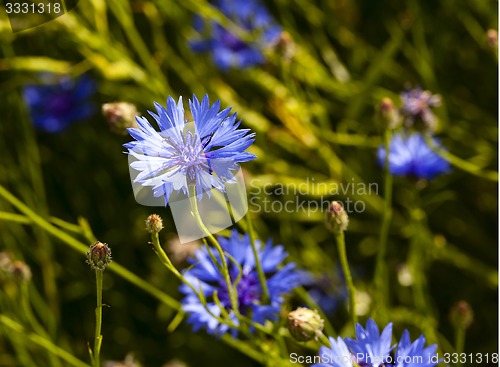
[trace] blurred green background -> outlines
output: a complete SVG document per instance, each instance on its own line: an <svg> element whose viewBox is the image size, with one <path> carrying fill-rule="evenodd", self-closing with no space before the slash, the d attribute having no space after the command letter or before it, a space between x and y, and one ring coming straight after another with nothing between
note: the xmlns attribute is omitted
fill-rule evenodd
<svg viewBox="0 0 500 367"><path fill-rule="evenodd" d="M220 99L223 107L232 106L244 125L257 133L256 142L250 149L259 159L244 165L250 197L259 190L250 184L273 185L297 185L312 180L329 184L354 182L379 183L378 195L354 197L366 204L365 212L352 214L347 239L348 255L357 287L374 300L372 281L383 202L382 171L376 163L376 149L381 143L381 132L375 121L376 106L386 95L398 102L398 94L407 85L420 86L442 96L443 104L436 111L440 124L438 136L450 152L484 169L497 170L498 50L487 42L487 30L498 28L497 2L480 0L460 1L266 1L266 5L294 43L294 55L289 61L279 49L267 50L268 62L260 67L220 72L207 55L193 54L186 41L195 34L191 23L195 14L218 19L222 16L204 1L168 1L82 0L72 12L38 27L12 34L5 11L0 10L0 183L42 217L55 217L77 225L85 217L96 238L111 245L114 261L176 298L178 281L163 268L147 244L144 219L154 211L166 220L162 241L176 236L169 208L145 208L134 201L123 144L132 138L111 133L98 109L102 103L121 100L134 103L142 115L153 108L153 100L164 104L168 95L173 97L209 94L212 101ZM463 299L470 303L476 315L466 337L465 352L496 353L498 341L498 246L497 183L456 169L417 189L413 181L395 178L394 212L389 241L387 267L390 278L390 313L398 335L407 327L415 337L421 331L444 351L453 351L454 332L448 316L453 303ZM42 324L48 323L53 342L87 362L87 342L93 339L95 293L94 276L83 256L49 234L17 217L17 223L2 214L0 221L0 247L31 266L33 277L28 290ZM103 359L121 360L131 351L144 366L159 366L175 357L191 365L221 365L253 366L257 364L220 341L201 332L192 333L184 321L172 334L166 330L176 312L110 271L105 271L104 296L103 350ZM77 76L87 72L97 82L94 116L57 135L35 131L22 98L22 86L33 82L40 71ZM258 235L283 244L300 267L318 274L334 271L337 261L333 238L324 227L321 214L254 212ZM27 344L25 353L16 349L19 337L0 326L0 366L23 366L31 359L36 367L51 365L41 348ZM422 269L416 276L425 290L424 309L418 309L412 288L398 281L397 272L405 265ZM2 288L1 312L23 323L9 289ZM340 331L349 320L342 305L331 315L333 324ZM77 226L72 235L90 246L90 238ZM0 198L1 213L20 213ZM420 210L411 209L411 200L418 191ZM424 243L418 257L410 250L415 242ZM320 200L320 194L311 191L302 200ZM423 218L419 227L412 225L414 215ZM275 200L291 200L277 194Z"/></svg>

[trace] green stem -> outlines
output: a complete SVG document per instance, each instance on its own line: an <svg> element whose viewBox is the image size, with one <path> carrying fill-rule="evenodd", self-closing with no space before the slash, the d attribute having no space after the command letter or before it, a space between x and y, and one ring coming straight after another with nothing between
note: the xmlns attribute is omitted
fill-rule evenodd
<svg viewBox="0 0 500 367"><path fill-rule="evenodd" d="M51 224L28 207L8 191L0 184L0 196L10 203L27 217L31 223L41 228L65 244L78 253L85 255L88 250L88 246L79 241L70 235ZM146 281L145 281L124 267L113 261L108 267L108 269L135 286L157 299L165 305L175 310L180 310L181 306L179 302ZM258 362L262 362L263 359L261 354L253 350L244 342L240 340L234 339L230 335L226 334L220 337L225 343ZM78 367L89 367L89 366L73 357L66 352L62 350L61 351L67 355L56 354L69 363ZM51 342L43 342L43 345L46 347ZM73 358L73 363L67 358ZM35 338L39 342L39 338Z"/></svg>
<svg viewBox="0 0 500 367"><path fill-rule="evenodd" d="M209 239L211 243L217 250L219 254L221 261L221 270L227 286L232 308L236 315L239 315L239 311L237 295L233 286L232 285L229 273L226 257L222 248L218 242L205 225L199 213L196 194L196 189L194 185L189 185L189 199L192 211L193 216L198 225Z"/></svg>
<svg viewBox="0 0 500 367"><path fill-rule="evenodd" d="M456 352L459 356L464 351L465 339L465 329L461 327L457 327L456 330ZM459 362L458 361L457 365L460 366L463 364Z"/></svg>
<svg viewBox="0 0 500 367"><path fill-rule="evenodd" d="M324 345L330 348L331 344L329 340L322 331L319 331L317 335L320 342Z"/></svg>
<svg viewBox="0 0 500 367"><path fill-rule="evenodd" d="M1 184L0 186L0 196L10 203L32 221L30 222L40 227L50 234L57 238L74 250L84 255L88 252L88 246L79 241L70 235L51 224L32 210L4 188ZM151 285L149 282L145 281L116 262L112 262L108 268L113 272L159 300L166 305L176 310L180 308L179 302L157 288Z"/></svg>
<svg viewBox="0 0 500 367"><path fill-rule="evenodd" d="M476 165L460 158L443 149L434 142L430 135L424 134L426 142L431 149L437 154L441 157L446 160L454 166L460 169L473 175L487 179L493 181L498 182L498 173L494 171L488 170L483 170Z"/></svg>
<svg viewBox="0 0 500 367"><path fill-rule="evenodd" d="M248 231L252 248L253 253L255 260L256 268L258 273L259 279L263 294L263 303L266 304L269 302L269 292L268 288L265 274L263 270L258 252L256 245L256 236L250 214L247 212L247 219Z"/></svg>
<svg viewBox="0 0 500 367"><path fill-rule="evenodd" d="M190 282L186 281L182 275L172 263L167 255L164 251L160 244L159 236L158 232L152 232L151 237L154 250L163 265L170 271L182 282L190 287L197 296L201 299L199 293Z"/></svg>
<svg viewBox="0 0 500 367"><path fill-rule="evenodd" d="M343 231L340 231L335 237L337 243L339 255L345 279L347 284L349 296L349 301L351 318L353 325L354 331L357 323L356 304L356 289L355 289L348 263L347 258L345 243L345 239Z"/></svg>
<svg viewBox="0 0 500 367"><path fill-rule="evenodd" d="M0 324L17 333L23 337L29 340L33 343L43 348L49 352L59 357L65 361L70 365L77 367L90 367L89 365L83 362L73 356L73 355L62 349L45 338L39 335L32 333L26 332L22 325L18 323L10 318L0 313Z"/></svg>
<svg viewBox="0 0 500 367"><path fill-rule="evenodd" d="M21 307L26 318L28 322L36 333L46 338L50 339L48 334L38 321L32 310L29 293L28 283L23 283L21 286ZM51 365L55 367L57 366L61 366L61 364L54 354L48 353Z"/></svg>
<svg viewBox="0 0 500 367"><path fill-rule="evenodd" d="M386 305L386 301L388 297L387 286L386 264L385 260L387 248L389 229L392 216L392 197L393 177L389 169L390 143L392 134L390 130L386 130L384 137L385 156L384 173L384 205L382 221L379 239L379 247L376 260L375 276L376 300L377 309L384 320L387 307Z"/></svg>
<svg viewBox="0 0 500 367"><path fill-rule="evenodd" d="M92 357L93 367L100 367L100 351L103 338L101 334L102 320L102 296L103 274L103 270L96 270L96 282L97 302L97 306L95 310L96 320L95 334L94 343L94 349Z"/></svg>

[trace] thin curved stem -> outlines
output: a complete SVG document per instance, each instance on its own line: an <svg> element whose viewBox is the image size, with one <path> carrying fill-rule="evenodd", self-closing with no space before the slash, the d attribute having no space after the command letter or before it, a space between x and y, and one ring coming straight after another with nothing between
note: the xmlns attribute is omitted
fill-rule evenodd
<svg viewBox="0 0 500 367"><path fill-rule="evenodd" d="M248 231L252 248L253 253L255 260L256 269L259 277L259 279L263 294L263 302L268 303L270 299L269 296L269 292L268 288L265 274L263 270L262 266L256 245L256 237L252 222L251 217L249 213L247 213L247 219Z"/></svg>
<svg viewBox="0 0 500 367"><path fill-rule="evenodd" d="M425 140L429 147L438 155L447 161L454 166L460 169L473 175L487 179L493 181L498 182L498 172L489 170L483 170L478 166L474 164L456 156L440 147L434 142L430 135L425 134Z"/></svg>
<svg viewBox="0 0 500 367"><path fill-rule="evenodd" d="M198 225L209 239L211 243L217 250L219 254L221 266L222 274L225 280L228 289L228 293L230 298L231 306L236 315L240 314L239 313L238 300L237 295L231 281L228 267L226 257L222 248L218 242L205 225L199 213L196 194L196 189L194 185L189 185L189 199L193 216Z"/></svg>
<svg viewBox="0 0 500 367"><path fill-rule="evenodd" d="M389 169L390 143L392 134L390 130L386 130L384 137L385 158L384 169L384 207L379 239L379 247L376 260L375 275L376 298L377 309L384 320L387 307L386 305L386 301L388 297L387 286L387 277L385 269L386 267L385 260L387 248L389 229L392 216L392 199L393 177Z"/></svg>
<svg viewBox="0 0 500 367"><path fill-rule="evenodd" d="M96 276L96 283L97 305L95 311L96 318L96 322L94 344L94 349L91 356L92 360L93 367L100 367L100 351L102 343L103 338L101 334L102 322L102 296L103 274L103 270L96 270L95 272Z"/></svg>
<svg viewBox="0 0 500 367"><path fill-rule="evenodd" d="M356 290L353 282L352 277L347 259L344 234L341 230L335 237L337 243L341 264L348 289L349 297L350 312L354 330L355 330L357 322L356 305Z"/></svg>

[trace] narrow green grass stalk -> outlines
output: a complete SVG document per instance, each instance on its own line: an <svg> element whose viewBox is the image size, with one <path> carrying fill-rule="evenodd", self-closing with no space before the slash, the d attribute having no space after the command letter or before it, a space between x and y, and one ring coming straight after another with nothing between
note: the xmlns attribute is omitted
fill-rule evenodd
<svg viewBox="0 0 500 367"><path fill-rule="evenodd" d="M92 355L91 354L92 359L93 367L100 367L100 351L102 343L103 338L101 334L102 322L102 295L103 275L103 271L97 269L95 270L96 278L96 283L97 305L95 310L96 322L94 344L94 349Z"/></svg>
<svg viewBox="0 0 500 367"><path fill-rule="evenodd" d="M470 162L456 156L440 147L435 144L430 135L424 133L425 140L429 147L439 156L447 161L452 165L460 169L473 175L487 179L493 181L498 182L498 172L493 171L489 170L482 170L482 168Z"/></svg>
<svg viewBox="0 0 500 367"><path fill-rule="evenodd" d="M353 325L354 331L357 323L356 304L356 292L349 267L346 251L345 242L344 232L341 231L337 234L335 234L335 238L337 243L338 248L339 256L345 279L347 284L349 296L349 301L351 318Z"/></svg>
<svg viewBox="0 0 500 367"><path fill-rule="evenodd" d="M389 169L389 159L390 151L391 131L387 129L384 135L385 158L384 171L384 207L381 227L379 239L379 247L376 260L375 276L376 300L377 310L384 321L385 319L387 307L386 302L388 297L386 268L385 260L387 248L389 229L392 216L392 199L393 177Z"/></svg>
<svg viewBox="0 0 500 367"><path fill-rule="evenodd" d="M250 214L247 212L247 219L248 231L252 248L253 253L255 260L256 268L258 273L259 279L263 294L263 303L268 303L270 298L269 297L269 292L266 279L261 263L260 259L258 255L258 251L255 243L256 241L256 236Z"/></svg>
<svg viewBox="0 0 500 367"><path fill-rule="evenodd" d="M31 305L29 291L28 287L28 283L23 283L21 286L21 300L20 305L26 318L28 322L36 333L46 338L51 339L47 332L40 324L34 314ZM61 366L59 359L53 354L49 352L48 355L50 360L51 366L56 367Z"/></svg>
<svg viewBox="0 0 500 367"><path fill-rule="evenodd" d="M91 367L89 365L73 356L73 355L62 349L45 338L39 335L32 333L27 333L23 326L18 323L5 315L0 314L0 324L1 324L12 331L18 334L53 354L58 356L72 366L79 367Z"/></svg>
<svg viewBox="0 0 500 367"><path fill-rule="evenodd" d="M217 250L219 254L221 261L221 270L227 286L232 308L236 315L238 315L239 311L237 295L231 281L228 268L227 261L225 257L224 252L222 248L218 242L205 225L199 213L196 194L195 190L195 186L190 185L189 190L189 199L192 211L193 216L196 221L198 225L209 239L211 243Z"/></svg>
<svg viewBox="0 0 500 367"><path fill-rule="evenodd" d="M47 232L60 240L72 249L79 253L85 255L89 247L65 232L59 229L37 214L3 187L4 186L0 185L0 196L10 203L26 216L35 225L39 226ZM119 276L160 301L165 305L175 310L180 310L181 306L179 302L149 283L145 281L116 262L113 262L107 267L112 271ZM258 362L263 362L262 355L251 348L245 342L234 339L229 335L225 334L221 338L225 343ZM75 366L83 366L88 367L90 366L78 360L81 364ZM67 361L67 359L58 354L63 359Z"/></svg>
<svg viewBox="0 0 500 367"><path fill-rule="evenodd" d="M50 234L57 238L74 250L84 255L88 252L88 245L84 244L70 235L51 224L32 210L8 191L0 184L0 197L2 197L30 219L32 223L40 227ZM108 268L118 275L159 300L166 305L174 309L178 310L180 306L179 302L146 281L145 281L127 269L115 262L112 262Z"/></svg>

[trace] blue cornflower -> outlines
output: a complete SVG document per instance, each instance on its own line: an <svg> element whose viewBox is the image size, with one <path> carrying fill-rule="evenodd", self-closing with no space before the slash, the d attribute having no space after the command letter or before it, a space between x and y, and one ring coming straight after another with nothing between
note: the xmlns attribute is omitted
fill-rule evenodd
<svg viewBox="0 0 500 367"><path fill-rule="evenodd" d="M235 182L234 172L238 170L240 162L252 161L256 156L245 151L254 141L254 133L249 133L250 129L238 129L241 121L236 121L236 114L230 114L230 107L220 111L220 100L210 106L208 96L206 94L200 103L195 95L189 103L192 116L194 121L189 123L185 118L181 96L177 104L172 97L168 97L167 109L155 102L157 113L149 112L154 118L160 129L159 133L154 129L145 117L136 117L139 128L128 128L129 133L135 140L124 145L136 161L130 164L133 169L140 171L133 182L152 187L154 197L164 197L165 207L172 192L182 192L187 195L190 184L195 187L197 198L201 199L204 191L209 195L212 188L225 192L224 184Z"/></svg>
<svg viewBox="0 0 500 367"><path fill-rule="evenodd" d="M57 133L62 131L72 124L77 121L83 120L91 116L95 110L94 106L89 102L89 98L95 91L95 84L88 76L83 76L78 79L72 79L69 77L64 77L55 84L45 85L26 85L23 91L24 99L29 109L33 124L38 129L50 133ZM46 77L44 78L52 78L52 76Z"/></svg>
<svg viewBox="0 0 500 367"><path fill-rule="evenodd" d="M269 293L269 302L264 305L262 291L252 249L249 235L240 236L238 232L233 229L229 238L219 237L219 243L226 254L230 277L233 283L237 283L236 287L239 312L256 323L264 324L265 320L276 320L285 295L300 284L299 275L295 268L295 264L289 263L281 267L280 266L287 256L282 245L272 246L270 240L264 245L257 241L258 255L263 271L266 276L267 286ZM207 248L196 251L195 258L190 259L191 266L184 274L184 278L196 289L202 292L206 300L206 307L202 304L197 296L190 287L184 284L179 289L185 296L182 302L184 310L189 313L188 322L193 325L194 331L205 327L209 333L221 335L230 329L226 324L222 324L215 316L223 318L224 313L214 300L214 293L216 293L221 305L226 309L232 322L238 325L238 321L231 308L231 304L226 283L223 276L209 254ZM220 260L219 254L214 254L216 261ZM233 335L237 332L233 330Z"/></svg>
<svg viewBox="0 0 500 367"><path fill-rule="evenodd" d="M199 17L195 18L194 26L205 38L201 40L191 41L191 48L196 52L210 52L215 63L220 69L225 70L233 67L244 68L262 64L265 60L263 50L277 42L281 33L281 28L274 21L266 8L257 0L216 0L214 4L226 17L232 20L235 24L255 37L251 42L241 39L218 23L213 21L206 23Z"/></svg>
<svg viewBox="0 0 500 367"><path fill-rule="evenodd" d="M405 330L393 356L391 353L394 346L391 346L392 332L392 323L387 324L381 335L377 326L373 320L369 319L365 329L359 324L356 325L356 340L348 338L343 339L339 336L336 340L329 337L331 348L322 347L319 354L321 362L310 367L351 367L355 366L368 367L434 367L440 362L436 353L437 347L436 345L425 347L425 338L421 336L411 344L409 332Z"/></svg>
<svg viewBox="0 0 500 367"><path fill-rule="evenodd" d="M391 345L392 333L392 323L389 323L385 328L381 335L375 322L371 319L369 319L365 329L359 324L356 325L356 335L357 339L346 338L345 341L356 358L358 364L367 364L373 367L377 367L384 363L392 349Z"/></svg>
<svg viewBox="0 0 500 367"><path fill-rule="evenodd" d="M413 126L417 121L421 121L426 128L430 130L435 130L436 126L436 119L431 109L433 107L438 107L441 103L441 97L438 95L434 95L429 91L423 90L419 87L413 89L409 89L401 93L400 98L401 96L402 104L401 111L405 119L404 122L407 127Z"/></svg>
<svg viewBox="0 0 500 367"><path fill-rule="evenodd" d="M389 146L389 171L396 176L411 176L424 179L432 179L438 174L447 172L450 166L448 162L432 150L427 144L421 133L414 133L409 135L403 134L397 134L393 136ZM378 150L377 154L380 166L384 166L385 162L385 149L382 145ZM435 145L440 146L439 140L434 139Z"/></svg>
<svg viewBox="0 0 500 367"><path fill-rule="evenodd" d="M394 367L431 367L435 366L440 362L436 353L437 345L434 344L424 348L426 341L424 336L422 335L411 344L409 332L405 330L398 345L397 351L395 355L394 363Z"/></svg>
<svg viewBox="0 0 500 367"><path fill-rule="evenodd" d="M330 344L330 348L323 346L320 349L320 355L322 363L315 364L310 367L353 367L353 358L346 344L342 338L338 337L336 341L333 337L329 337Z"/></svg>

